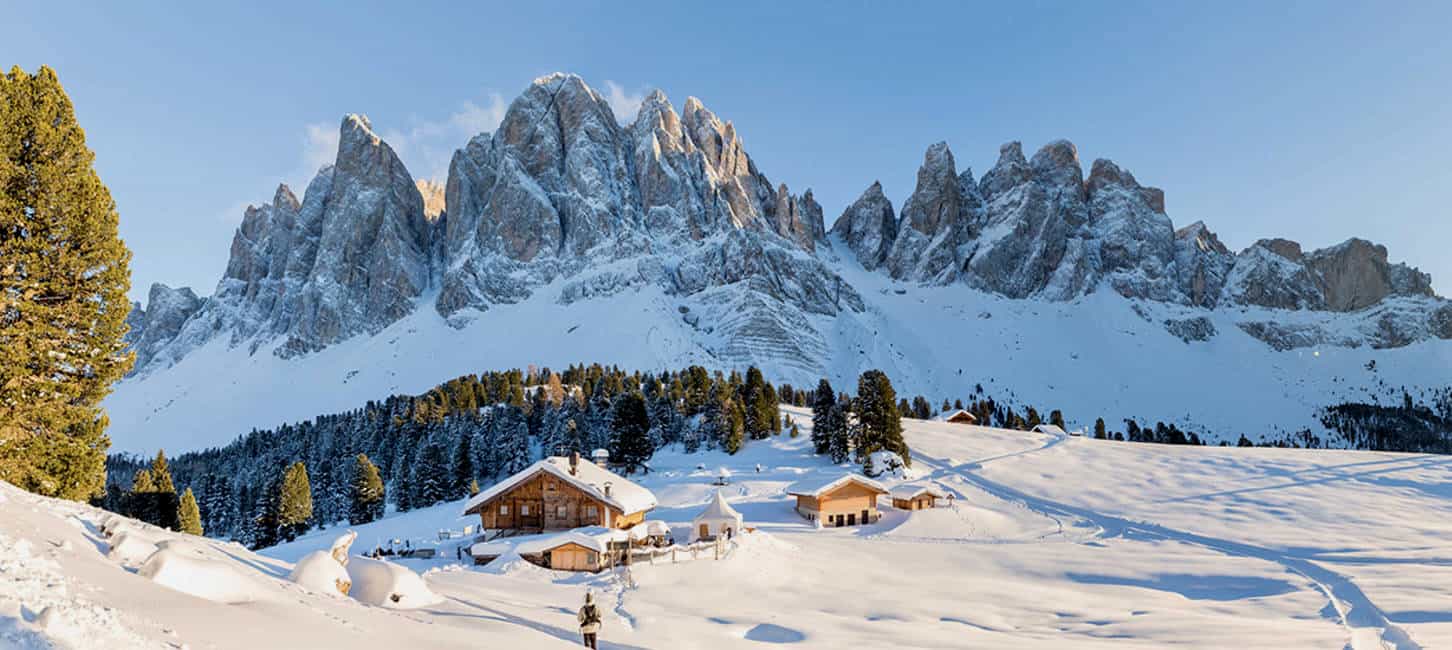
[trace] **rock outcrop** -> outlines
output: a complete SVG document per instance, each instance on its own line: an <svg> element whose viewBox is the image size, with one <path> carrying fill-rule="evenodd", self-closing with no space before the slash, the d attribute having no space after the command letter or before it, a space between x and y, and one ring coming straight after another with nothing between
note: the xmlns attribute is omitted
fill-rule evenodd
<svg viewBox="0 0 1452 650"><path fill-rule="evenodd" d="M877 268L884 262L896 238L897 221L891 201L884 194L880 182L874 182L865 192L844 211L834 224L831 232L841 238L863 266L869 270Z"/></svg>
<svg viewBox="0 0 1452 650"><path fill-rule="evenodd" d="M1231 269L1235 261L1235 256L1201 220L1176 231L1174 260L1179 279L1180 292L1191 306L1214 308L1218 303Z"/></svg>
<svg viewBox="0 0 1452 650"><path fill-rule="evenodd" d="M151 286L145 308L133 302L132 310L128 317L128 325L132 326L125 339L136 354L136 366L141 367L150 363L159 354L164 354L168 344L178 336L189 319L201 309L203 302L189 287L174 289L162 284L156 283Z"/></svg>

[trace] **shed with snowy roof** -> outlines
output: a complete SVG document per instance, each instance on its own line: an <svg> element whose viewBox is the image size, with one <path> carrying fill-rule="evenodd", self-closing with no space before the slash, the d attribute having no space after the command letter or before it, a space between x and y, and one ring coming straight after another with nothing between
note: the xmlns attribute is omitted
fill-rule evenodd
<svg viewBox="0 0 1452 650"><path fill-rule="evenodd" d="M820 526L837 527L871 523L877 521L880 516L877 506L877 498L889 492L880 483L860 475L848 473L840 475L827 475L802 480L788 487L787 493L796 498L796 509L799 514Z"/></svg>
<svg viewBox="0 0 1452 650"><path fill-rule="evenodd" d="M744 517L727 502L721 490L716 490L713 496L704 509L694 518L692 528L692 541L704 539L708 540L720 537L730 538L744 529Z"/></svg>
<svg viewBox="0 0 1452 650"><path fill-rule="evenodd" d="M977 417L965 410L960 409L942 414L939 419L944 422L959 424L966 424L970 425L977 424Z"/></svg>
<svg viewBox="0 0 1452 650"><path fill-rule="evenodd" d="M1068 435L1065 430L1058 426L1053 424L1044 423L1033 426L1032 431L1034 432L1057 436L1064 437Z"/></svg>
<svg viewBox="0 0 1452 650"><path fill-rule="evenodd" d="M515 548L521 557L555 570L596 572L612 564L614 558L629 546L630 538L629 533L616 529L592 526L521 542Z"/></svg>
<svg viewBox="0 0 1452 650"><path fill-rule="evenodd" d="M937 507L937 499L946 498L946 494L934 486L926 484L919 484L905 483L893 487L890 492L891 499L894 507L905 510L919 510Z"/></svg>
<svg viewBox="0 0 1452 650"><path fill-rule="evenodd" d="M648 490L596 464L573 454L569 457L552 457L539 461L471 498L464 507L464 515L478 515L483 529L532 532L562 530L591 526L619 529L627 529L643 521L645 514L657 505L656 497Z"/></svg>

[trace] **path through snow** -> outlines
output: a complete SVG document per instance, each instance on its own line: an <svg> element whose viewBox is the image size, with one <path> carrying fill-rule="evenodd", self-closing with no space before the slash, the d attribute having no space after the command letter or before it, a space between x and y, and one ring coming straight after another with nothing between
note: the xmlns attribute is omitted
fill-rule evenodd
<svg viewBox="0 0 1452 650"><path fill-rule="evenodd" d="M1349 578L1293 553L1187 532L1150 522L1138 522L1032 495L987 478L976 472L988 463L1044 451L1066 441L1066 436L1051 436L1042 445L973 461L954 464L951 460L919 456L919 460L931 462L936 468L929 478L939 473L953 474L1000 498L1018 502L1030 509L1052 517L1078 518L1093 522L1105 537L1122 537L1133 535L1141 539L1171 540L1203 547L1228 555L1258 559L1274 563L1313 582L1326 596L1337 617L1350 636L1348 647L1358 650L1422 650L1420 646L1403 630L1388 619L1382 610Z"/></svg>

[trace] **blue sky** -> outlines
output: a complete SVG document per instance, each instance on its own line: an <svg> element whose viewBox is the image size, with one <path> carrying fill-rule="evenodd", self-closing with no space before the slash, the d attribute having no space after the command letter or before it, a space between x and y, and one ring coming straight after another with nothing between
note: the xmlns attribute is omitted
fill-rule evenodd
<svg viewBox="0 0 1452 650"><path fill-rule="evenodd" d="M1387 245L1393 258L1430 271L1441 294L1452 293L1452 209L1446 195L1452 186L1452 3L1253 2L1068 2L976 4L957 3L520 3L460 8L463 3L418 3L412 8L354 3L182 7L179 3L11 3L0 31L4 65L54 66L75 102L102 177L119 203L123 235L133 250L133 296L157 281L212 293L245 204L269 201L278 181L290 182L299 193L317 166L328 158L343 113L365 112L418 177L442 176L450 153L476 131L491 129L507 105L533 78L555 70L575 72L626 107L651 88L662 88L678 107L691 94L737 126L758 166L774 181L814 191L831 221L876 178L897 206L908 196L925 147L943 139L977 175L994 163L1000 143L1020 139L1029 153L1054 138L1074 140L1084 162L1109 157L1167 193L1167 210L1178 226L1203 219L1235 250L1263 237L1284 236L1318 248L1358 235Z"/></svg>

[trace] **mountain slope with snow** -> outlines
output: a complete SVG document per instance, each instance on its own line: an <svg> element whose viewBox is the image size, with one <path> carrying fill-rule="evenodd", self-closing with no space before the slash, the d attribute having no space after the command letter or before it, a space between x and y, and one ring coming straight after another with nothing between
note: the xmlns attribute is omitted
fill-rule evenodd
<svg viewBox="0 0 1452 650"><path fill-rule="evenodd" d="M574 612L586 591L594 592L604 608L603 648L745 648L780 642L806 648L1121 648L1329 648L1416 650L1452 644L1451 579L1444 557L1452 499L1452 460L1444 456L1320 450L1208 448L1113 442L904 419L904 435L912 449L914 480L953 495L953 506L909 513L882 504L884 518L871 526L818 530L797 515L784 489L798 480L850 471L809 453L810 413L784 406L803 427L803 437L750 441L739 454L661 452L641 481L661 503L650 515L683 532L715 492L716 467L727 467L733 478L724 495L756 532L739 535L724 557L666 558L598 575L558 573L515 562L479 568L453 566L455 539L439 542L436 533L475 522L461 517L462 501L397 515L358 528L357 553L396 538L444 550L436 560L399 560L443 600L420 609L394 610L313 594L283 580L293 561L330 546L338 527L257 554L207 539L192 542L264 587L259 601L230 606L199 599L146 580L105 554L110 543L98 530L108 515L89 507L29 495L0 484L0 643L21 648L160 647L458 648L497 644L523 648L565 647L576 642Z"/></svg>
<svg viewBox="0 0 1452 650"><path fill-rule="evenodd" d="M1210 311L1126 299L1106 291L1063 302L1010 299L957 284L927 287L900 283L842 260L836 273L860 288L864 311L836 316L806 315L783 326L810 326L821 338L788 341L729 338L720 333L721 322L746 318L714 292L684 298L645 284L607 296L562 303L558 296L575 284L556 280L519 303L497 306L459 329L432 310L420 309L372 337L355 337L297 360L252 353L215 339L171 367L122 382L106 403L116 448L148 454L161 447L172 453L225 443L250 430L347 410L394 393L420 393L448 378L483 370L537 365L560 368L582 360L642 369L759 365L773 381L811 387L824 375L837 386L852 387L861 371L880 367L892 378L900 396L923 394L935 403L946 397L969 397L979 384L994 397L1064 411L1071 428L1092 426L1097 416L1119 429L1124 418L1171 422L1227 440L1320 428L1315 411L1340 400L1399 403L1402 387L1444 386L1452 363L1452 341L1428 340L1393 349L1323 346L1276 351L1243 330L1257 323L1332 332L1347 339L1376 324L1321 312L1288 312L1256 308ZM1186 322L1215 333L1206 340L1187 340L1169 332L1166 322Z"/></svg>
<svg viewBox="0 0 1452 650"><path fill-rule="evenodd" d="M844 211L829 232L810 190L796 194L758 169L735 126L689 97L678 111L661 92L651 93L629 125L618 122L605 99L576 75L552 74L536 80L510 106L497 132L478 135L455 153L445 186L417 182L362 115L343 118L336 162L320 172L300 199L281 186L270 203L249 208L233 242L227 270L210 298L158 285L130 320L138 367L107 402L113 440L124 450L190 449L225 441L249 429L346 409L391 393L420 391L459 374L504 367L599 362L649 370L698 364L717 370L761 366L775 381L807 386L824 376L845 387L865 368L883 368L904 394L957 399L981 384L1042 408L1061 408L1080 421L1163 420L1231 439L1318 427L1315 410L1344 399L1384 400L1393 388L1441 388L1452 365L1452 304L1433 294L1426 274L1389 260L1387 249L1359 239L1310 253L1291 240L1265 240L1234 254L1201 222L1175 230L1162 193L1107 159L1095 160L1086 176L1073 143L1056 140L1028 157L1019 143L1004 144L997 164L980 177L958 168L946 142L930 146L900 215L876 184Z"/></svg>

